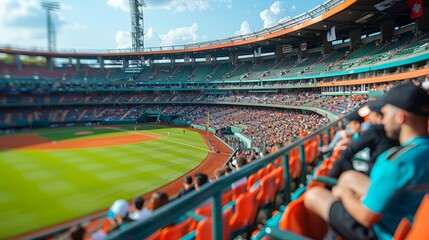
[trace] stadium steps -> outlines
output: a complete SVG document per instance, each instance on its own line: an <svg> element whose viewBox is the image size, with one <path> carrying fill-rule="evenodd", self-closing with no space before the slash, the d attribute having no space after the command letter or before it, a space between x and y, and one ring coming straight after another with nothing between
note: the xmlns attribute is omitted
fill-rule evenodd
<svg viewBox="0 0 429 240"><path fill-rule="evenodd" d="M125 119L131 112L133 109L132 107L131 109L130 109L124 114L120 117L120 119L121 121Z"/></svg>
<svg viewBox="0 0 429 240"><path fill-rule="evenodd" d="M12 113L7 113L5 118L5 122L9 124L13 123L12 122Z"/></svg>
<svg viewBox="0 0 429 240"><path fill-rule="evenodd" d="M97 114L96 113L95 119L99 119L104 113L107 109L104 109L101 111Z"/></svg>
<svg viewBox="0 0 429 240"><path fill-rule="evenodd" d="M80 121L83 117L83 115L84 117L87 112L87 108L86 110L85 108L79 116L77 120Z"/></svg>
<svg viewBox="0 0 429 240"><path fill-rule="evenodd" d="M421 44L421 40L425 40L424 43L428 43L427 38L429 34L428 32L417 37L410 40L410 41L403 45L399 48L394 51L390 56L393 58L400 52L405 50L406 49L412 49L412 48Z"/></svg>
<svg viewBox="0 0 429 240"><path fill-rule="evenodd" d="M66 110L62 113L60 121L63 122L64 122L66 117L69 112L69 110Z"/></svg>

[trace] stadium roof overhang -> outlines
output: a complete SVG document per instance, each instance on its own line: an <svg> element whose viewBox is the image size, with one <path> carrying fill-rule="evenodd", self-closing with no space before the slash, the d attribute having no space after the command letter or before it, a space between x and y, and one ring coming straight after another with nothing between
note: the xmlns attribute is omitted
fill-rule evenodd
<svg viewBox="0 0 429 240"><path fill-rule="evenodd" d="M335 25L337 39L341 40L348 39L352 31L360 30L362 35L380 32L380 24L391 19L395 19L395 26L405 26L415 22L410 17L410 12L409 8L404 0L386 0L394 3L382 11L378 11L375 6L378 3L383 2L383 0L345 0L342 4L316 17L308 16L311 19L292 27L283 28L279 25L280 30L271 32L267 30L260 31L262 35L252 38L245 38L241 41L236 41L228 43L223 42L216 45L204 46L200 46L197 42L193 48L161 50L157 51L143 52L88 53L76 52L71 53L65 52L41 52L25 50L9 49L0 49L0 52L53 57L70 57L83 58L87 59L101 57L105 59L141 59L142 56L153 59L164 59L168 58L177 59L183 59L185 55L191 58L205 58L208 54L212 57L225 57L236 53L240 55L253 54L256 49L261 48L262 53L275 51L276 46L289 44L296 48L302 43L307 43L309 49L322 46L324 38L331 27ZM428 5L428 0L424 0L424 5Z"/></svg>

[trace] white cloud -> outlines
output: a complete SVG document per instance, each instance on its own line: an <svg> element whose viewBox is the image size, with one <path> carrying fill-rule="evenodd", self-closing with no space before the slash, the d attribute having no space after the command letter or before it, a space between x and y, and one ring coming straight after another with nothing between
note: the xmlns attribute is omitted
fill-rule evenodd
<svg viewBox="0 0 429 240"><path fill-rule="evenodd" d="M296 5L292 5L291 7L291 11L296 11L297 9Z"/></svg>
<svg viewBox="0 0 429 240"><path fill-rule="evenodd" d="M191 11L200 10L204 10L208 9L209 5L209 2L205 0L198 0L194 1L184 0L174 0L165 8L171 10L172 9L177 12L180 12L188 10Z"/></svg>
<svg viewBox="0 0 429 240"><path fill-rule="evenodd" d="M263 27L266 28L270 27L276 24L277 20L277 19L273 13L267 9L260 13L260 18L262 19L263 23Z"/></svg>
<svg viewBox="0 0 429 240"><path fill-rule="evenodd" d="M279 20L279 23L282 23L287 21L293 18L291 16L287 16Z"/></svg>
<svg viewBox="0 0 429 240"><path fill-rule="evenodd" d="M12 45L26 47L42 46L45 49L47 45L46 12L41 6L40 0L0 0L0 14L1 18L0 25L0 44L5 45ZM60 10L52 13L56 27L58 40L64 29L68 31L78 31L86 28L86 25L72 22L67 22L65 17L60 13L63 11L72 11L72 6L60 3ZM57 46L60 45L57 40Z"/></svg>
<svg viewBox="0 0 429 240"><path fill-rule="evenodd" d="M87 29L87 25L78 23L67 23L69 24L65 24L63 27L64 30L74 31L78 31L85 30Z"/></svg>
<svg viewBox="0 0 429 240"><path fill-rule="evenodd" d="M154 27L149 27L146 33L145 34L144 39L144 43L145 47L151 47L160 46L161 40L161 39L158 34L153 28Z"/></svg>
<svg viewBox="0 0 429 240"><path fill-rule="evenodd" d="M147 0L146 3L148 8L163 8L167 10L178 12L189 11L203 10L207 10L209 8L210 4L210 0L155 0ZM229 0L221 0L224 1L231 1Z"/></svg>
<svg viewBox="0 0 429 240"><path fill-rule="evenodd" d="M46 17L40 5L40 2L36 0L2 0L0 3L0 15L2 19L0 22L0 37L1 35L0 43L10 45L23 45L27 46L32 45L46 45L46 26Z"/></svg>
<svg viewBox="0 0 429 240"><path fill-rule="evenodd" d="M119 49L131 48L132 46L131 36L129 32L121 31L117 31L115 36L116 48Z"/></svg>
<svg viewBox="0 0 429 240"><path fill-rule="evenodd" d="M125 12L129 12L129 4L128 0L107 0L107 5L113 7L113 8L117 8Z"/></svg>
<svg viewBox="0 0 429 240"><path fill-rule="evenodd" d="M248 22L247 21L243 21L241 25L240 26L240 30L239 30L234 33L236 36L248 34L252 32L252 30L251 30Z"/></svg>
<svg viewBox="0 0 429 240"><path fill-rule="evenodd" d="M192 43L196 42L198 40L198 36L196 33L198 29L197 23L193 23L191 26L185 27L181 27L169 30L166 34L157 34L153 27L149 27L147 32L145 36L145 47L149 47L168 46L185 44Z"/></svg>
<svg viewBox="0 0 429 240"><path fill-rule="evenodd" d="M70 5L62 3L60 3L60 7L61 11L69 11L73 10L73 7Z"/></svg>
<svg viewBox="0 0 429 240"><path fill-rule="evenodd" d="M279 23L281 19L280 20L283 11L282 7L282 3L278 1L277 1L271 5L269 9L267 9L263 10L260 14L260 18L262 19L263 23L263 27L266 28L271 27Z"/></svg>
<svg viewBox="0 0 429 240"><path fill-rule="evenodd" d="M270 11L276 15L279 15L282 11L282 3L281 3L278 1L274 3L270 6Z"/></svg>

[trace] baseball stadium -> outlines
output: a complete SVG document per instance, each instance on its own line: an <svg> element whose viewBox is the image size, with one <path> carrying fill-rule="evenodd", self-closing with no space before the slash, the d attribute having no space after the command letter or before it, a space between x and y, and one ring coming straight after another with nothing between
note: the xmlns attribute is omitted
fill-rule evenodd
<svg viewBox="0 0 429 240"><path fill-rule="evenodd" d="M56 49L50 14L60 9L57 2L42 1L48 15L48 49L35 49L0 45L0 190L0 239L326 239L429 239L429 233L425 228L429 213L429 74L429 0L330 0L273 26L248 34L210 41L171 46L145 47L143 41L143 10L146 6L145 0L129 0L133 48L112 50L97 49L73 52Z"/></svg>

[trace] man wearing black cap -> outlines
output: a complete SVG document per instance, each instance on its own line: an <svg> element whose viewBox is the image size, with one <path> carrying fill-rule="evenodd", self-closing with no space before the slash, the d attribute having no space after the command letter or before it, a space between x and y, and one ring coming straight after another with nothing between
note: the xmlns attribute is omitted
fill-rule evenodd
<svg viewBox="0 0 429 240"><path fill-rule="evenodd" d="M195 190L195 185L194 187L192 176L185 176L183 180L183 184L184 188L178 193L177 198L181 197L185 195L194 190Z"/></svg>
<svg viewBox="0 0 429 240"><path fill-rule="evenodd" d="M381 110L382 104L382 100L376 100L368 103L359 109L359 115L363 117L368 116L371 124L367 130L363 131L357 140L353 142L342 152L340 157L335 162L328 175L329 177L338 178L344 172L348 170L354 170L353 161L352 163L353 158L356 154L364 152L366 155L368 149L369 153L368 158L363 160L368 160L368 168L364 172L368 176L376 159L380 154L392 147L400 145L398 139L392 139L387 137L382 122L382 116Z"/></svg>
<svg viewBox="0 0 429 240"><path fill-rule="evenodd" d="M330 143L328 145L322 146L322 147L318 149L323 153L338 149L342 150L346 148L351 142L357 140L361 131L361 125L364 121L364 117L359 116L357 109L348 114L345 118L347 122L346 129L347 130L341 130L336 132L334 137Z"/></svg>
<svg viewBox="0 0 429 240"><path fill-rule="evenodd" d="M392 148L381 154L378 158L369 177L355 171L348 171L342 174L337 184L331 192L324 188L315 187L307 191L305 198L305 205L325 220L337 234L348 239L391 239L401 219L405 217L412 221L414 215L429 186L429 136L428 131L429 97L424 90L412 84L403 84L393 88L382 97L383 105L382 109L384 126L387 136L399 139L401 146ZM351 185L342 179L354 179L355 184Z"/></svg>

